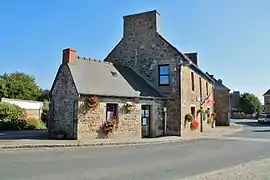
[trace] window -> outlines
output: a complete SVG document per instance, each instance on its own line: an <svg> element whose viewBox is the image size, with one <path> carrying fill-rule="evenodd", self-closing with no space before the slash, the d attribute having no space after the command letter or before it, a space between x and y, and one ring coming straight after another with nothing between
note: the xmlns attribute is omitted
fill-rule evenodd
<svg viewBox="0 0 270 180"><path fill-rule="evenodd" d="M191 72L191 81L192 91L196 90L195 89L194 80L194 74L195 73Z"/></svg>
<svg viewBox="0 0 270 180"><path fill-rule="evenodd" d="M113 116L117 116L117 104L111 104L107 103L106 106L106 120L110 120Z"/></svg>
<svg viewBox="0 0 270 180"><path fill-rule="evenodd" d="M168 86L170 81L169 75L170 77L169 70L169 65L159 65L159 85L162 86Z"/></svg>
<svg viewBox="0 0 270 180"><path fill-rule="evenodd" d="M208 82L206 82L206 92L207 96L209 93L208 86Z"/></svg>
<svg viewBox="0 0 270 180"><path fill-rule="evenodd" d="M192 106L191 109L191 113L193 117L197 117L194 115L196 115L196 111L195 107Z"/></svg>

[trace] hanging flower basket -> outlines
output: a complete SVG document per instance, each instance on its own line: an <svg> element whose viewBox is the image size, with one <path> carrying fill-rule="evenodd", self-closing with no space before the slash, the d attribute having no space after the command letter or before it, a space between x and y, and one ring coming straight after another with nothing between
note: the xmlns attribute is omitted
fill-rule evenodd
<svg viewBox="0 0 270 180"><path fill-rule="evenodd" d="M98 98L95 96L90 97L86 98L86 101L88 108L93 109L94 109L98 106L99 102Z"/></svg>
<svg viewBox="0 0 270 180"><path fill-rule="evenodd" d="M134 104L130 102L129 102L125 104L124 107L127 113L129 113L135 110L136 108L135 104Z"/></svg>
<svg viewBox="0 0 270 180"><path fill-rule="evenodd" d="M210 110L205 110L205 114L210 115Z"/></svg>
<svg viewBox="0 0 270 180"><path fill-rule="evenodd" d="M197 117L199 114L203 114L204 113L202 109L198 109L200 110L197 110L196 115Z"/></svg>
<svg viewBox="0 0 270 180"><path fill-rule="evenodd" d="M214 121L216 118L216 113L214 112L210 114L212 115L211 116L213 119Z"/></svg>
<svg viewBox="0 0 270 180"><path fill-rule="evenodd" d="M192 120L190 127L191 130L196 131L194 130L198 129L199 124L197 120Z"/></svg>
<svg viewBox="0 0 270 180"><path fill-rule="evenodd" d="M207 118L207 123L209 126L212 122L211 118Z"/></svg>
<svg viewBox="0 0 270 180"><path fill-rule="evenodd" d="M193 120L193 116L190 114L186 114L185 117L185 122L191 122Z"/></svg>
<svg viewBox="0 0 270 180"><path fill-rule="evenodd" d="M108 136L109 134L113 134L114 130L117 130L118 128L119 123L119 119L118 116L112 116L114 117L109 120L104 122L102 126L101 127L101 131Z"/></svg>

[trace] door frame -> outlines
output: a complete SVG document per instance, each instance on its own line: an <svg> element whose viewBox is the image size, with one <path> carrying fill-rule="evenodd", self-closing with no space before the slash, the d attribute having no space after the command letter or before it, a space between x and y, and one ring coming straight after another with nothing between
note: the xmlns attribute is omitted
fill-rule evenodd
<svg viewBox="0 0 270 180"><path fill-rule="evenodd" d="M141 116L142 114L143 109L143 105L144 107L148 107L149 109L149 113L147 119L148 119L147 121L148 125L148 129L147 134L146 136L143 136L143 132L141 132L142 139L143 138L147 138L151 137L151 131L152 125L151 121L152 115L151 116L152 110L152 109L151 105L146 104L142 104L141 107ZM141 129L143 129L142 119L143 117L142 115L141 117Z"/></svg>

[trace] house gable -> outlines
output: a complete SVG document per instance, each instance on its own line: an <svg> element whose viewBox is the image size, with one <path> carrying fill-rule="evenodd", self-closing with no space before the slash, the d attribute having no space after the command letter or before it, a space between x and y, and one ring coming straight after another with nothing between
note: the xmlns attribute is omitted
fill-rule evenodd
<svg viewBox="0 0 270 180"><path fill-rule="evenodd" d="M115 64L120 64L128 67L141 76L153 87L159 91L169 95L175 94L179 94L179 75L178 66L181 61L185 61L190 63L188 68L190 68L205 79L209 81L209 83L213 83L213 80L197 67L186 55L182 53L170 43L163 37L159 33L158 21L159 15L156 11L151 11L149 12L141 13L124 17L124 35L121 40L107 56L104 61L112 62ZM159 65L168 65L169 77L166 81L170 81L165 86L160 84ZM146 27L140 27L142 23Z"/></svg>
<svg viewBox="0 0 270 180"><path fill-rule="evenodd" d="M76 107L78 103L77 102L79 96L74 82L67 64L62 64L59 68L50 92L51 105L50 106L50 114L49 133L51 138L55 138L55 132L62 131L65 133L67 139L77 139L77 127L76 123L77 119L77 109Z"/></svg>
<svg viewBox="0 0 270 180"><path fill-rule="evenodd" d="M56 92L65 91L68 89L71 89L73 92L73 94L78 94L78 92L72 76L69 68L67 64L61 64L59 67L56 75L49 93L50 98L52 98L58 93Z"/></svg>
<svg viewBox="0 0 270 180"><path fill-rule="evenodd" d="M270 96L270 89L264 93L263 96Z"/></svg>

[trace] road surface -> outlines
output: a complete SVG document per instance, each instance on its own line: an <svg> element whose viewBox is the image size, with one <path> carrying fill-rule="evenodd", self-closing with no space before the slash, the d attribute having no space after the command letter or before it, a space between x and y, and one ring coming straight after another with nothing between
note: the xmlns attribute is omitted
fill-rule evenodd
<svg viewBox="0 0 270 180"><path fill-rule="evenodd" d="M188 176L198 174L255 160L259 160L263 158L270 158L270 140L264 138L270 137L270 125L261 126L251 121L246 121L246 125L242 131L225 137L221 137L176 143L172 143L138 146L114 147L105 147L82 149L44 150L19 150L3 152L0 153L0 170L1 180L75 180L151 180L165 180L163 179L174 180Z"/></svg>

